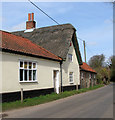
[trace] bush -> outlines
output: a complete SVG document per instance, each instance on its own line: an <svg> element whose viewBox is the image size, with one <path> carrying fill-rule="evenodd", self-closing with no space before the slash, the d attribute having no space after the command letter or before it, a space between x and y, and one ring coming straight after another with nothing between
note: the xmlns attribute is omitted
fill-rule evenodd
<svg viewBox="0 0 115 120"><path fill-rule="evenodd" d="M97 79L97 84L103 84L103 81L99 79Z"/></svg>

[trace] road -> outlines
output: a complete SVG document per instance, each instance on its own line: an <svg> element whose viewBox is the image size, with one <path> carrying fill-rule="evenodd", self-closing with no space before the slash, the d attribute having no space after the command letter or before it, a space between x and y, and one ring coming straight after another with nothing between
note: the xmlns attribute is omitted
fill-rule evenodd
<svg viewBox="0 0 115 120"><path fill-rule="evenodd" d="M9 115L5 117L7 118L113 118L113 84L111 84L106 86L95 90L80 94L76 95L66 98L58 100L52 102L30 107L24 108L19 109L6 112L5 113L5 114Z"/></svg>

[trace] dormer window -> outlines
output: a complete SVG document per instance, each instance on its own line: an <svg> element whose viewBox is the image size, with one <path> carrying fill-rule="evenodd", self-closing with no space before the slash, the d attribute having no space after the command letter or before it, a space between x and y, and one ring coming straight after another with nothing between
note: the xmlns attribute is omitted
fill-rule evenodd
<svg viewBox="0 0 115 120"><path fill-rule="evenodd" d="M73 61L73 58L72 54L68 54L68 61L71 62Z"/></svg>

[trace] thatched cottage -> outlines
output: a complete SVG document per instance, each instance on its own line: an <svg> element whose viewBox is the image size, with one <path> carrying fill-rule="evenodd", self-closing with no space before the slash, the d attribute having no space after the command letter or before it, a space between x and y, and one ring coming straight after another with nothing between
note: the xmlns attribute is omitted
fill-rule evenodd
<svg viewBox="0 0 115 120"><path fill-rule="evenodd" d="M22 31L17 31L12 33L12 34L20 36L28 39L34 43L42 47L59 57L62 58L62 63L60 64L62 71L61 79L61 83L63 87L62 89L64 90L67 89L76 89L76 84L79 85L80 85L80 72L79 65L82 65L82 61L79 49L79 47L76 35L76 30L71 24L67 24L51 26L47 27L39 28L35 28L36 24L35 20L34 22L33 12L32 14L28 14L28 20L26 23L26 30ZM69 78L71 78L72 77L71 81ZM32 15L32 17L29 16Z"/></svg>
<svg viewBox="0 0 115 120"><path fill-rule="evenodd" d="M1 37L3 42L2 46L3 52L2 50L3 62L2 66L3 68L3 88L1 92L3 95L4 100L8 98L12 98L18 96L20 96L20 89L23 88L25 97L30 97L37 96L41 94L43 94L50 93L55 91L57 94L62 91L69 90L78 89L76 88L80 86L80 65L82 65L82 61L79 49L79 47L76 35L76 29L70 24L66 24L46 27L40 28L35 28L36 24L36 23L33 19L33 13L28 15L28 20L26 23L26 30L13 32L12 33L2 32L3 35ZM32 17L29 16L32 15ZM11 42L11 44L8 43ZM13 49L12 47L13 44ZM9 48L11 47L12 49Z"/></svg>

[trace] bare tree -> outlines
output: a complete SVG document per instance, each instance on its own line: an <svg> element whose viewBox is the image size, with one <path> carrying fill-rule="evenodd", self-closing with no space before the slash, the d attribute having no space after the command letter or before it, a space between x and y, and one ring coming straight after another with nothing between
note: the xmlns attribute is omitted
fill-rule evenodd
<svg viewBox="0 0 115 120"><path fill-rule="evenodd" d="M90 58L89 62L88 62L91 67L95 69L96 68L103 67L104 65L105 57L102 53L101 55L96 55Z"/></svg>

